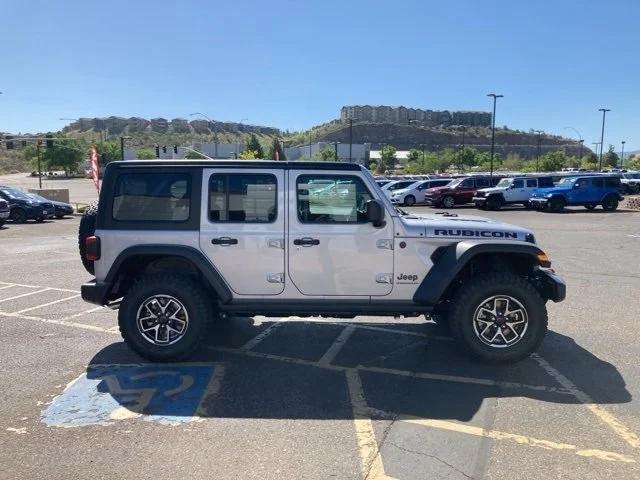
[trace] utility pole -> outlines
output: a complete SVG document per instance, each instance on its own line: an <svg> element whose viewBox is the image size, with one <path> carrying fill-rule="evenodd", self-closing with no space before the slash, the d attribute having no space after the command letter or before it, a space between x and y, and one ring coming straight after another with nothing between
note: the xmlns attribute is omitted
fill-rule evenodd
<svg viewBox="0 0 640 480"><path fill-rule="evenodd" d="M124 155L124 143L125 139L129 139L132 137L128 136L120 136L120 144L121 156L121 160L123 161L125 160Z"/></svg>
<svg viewBox="0 0 640 480"><path fill-rule="evenodd" d="M537 133L537 146L536 167L536 171L538 174L539 170L539 162L541 150L541 134L544 132L540 130L535 130L534 133Z"/></svg>
<svg viewBox="0 0 640 480"><path fill-rule="evenodd" d="M349 117L349 162L352 163L352 151L353 131L353 119Z"/></svg>
<svg viewBox="0 0 640 480"><path fill-rule="evenodd" d="M337 161L339 160L338 153L338 143L341 143L337 141L334 141L334 142L335 160Z"/></svg>
<svg viewBox="0 0 640 480"><path fill-rule="evenodd" d="M491 148L490 167L490 181L492 184L493 170L494 157L495 141L495 124L496 104L497 98L502 98L505 96L500 94L491 93L486 95L493 98L493 103L492 126Z"/></svg>
<svg viewBox="0 0 640 480"><path fill-rule="evenodd" d="M601 108L598 110L603 112L602 120L602 124L601 137L600 143L601 147L600 146L599 167L599 171L602 171L603 149L603 145L604 145L603 141L604 135L605 122L606 112L612 111L609 109L605 108Z"/></svg>
<svg viewBox="0 0 640 480"><path fill-rule="evenodd" d="M621 141L622 147L620 161L620 167L621 171L623 169L624 153L624 148L626 141L623 140L622 143Z"/></svg>
<svg viewBox="0 0 640 480"><path fill-rule="evenodd" d="M581 138L579 141L580 144L579 149L579 156L578 161L580 161L581 162L583 150L584 139Z"/></svg>
<svg viewBox="0 0 640 480"><path fill-rule="evenodd" d="M41 140L38 139L36 143L37 147L37 159L38 171L39 189L42 189L42 184L41 163Z"/></svg>

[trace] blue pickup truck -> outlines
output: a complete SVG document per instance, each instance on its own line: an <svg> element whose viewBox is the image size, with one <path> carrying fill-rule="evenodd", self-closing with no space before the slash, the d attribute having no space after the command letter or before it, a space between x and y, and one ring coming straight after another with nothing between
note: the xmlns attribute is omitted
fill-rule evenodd
<svg viewBox="0 0 640 480"><path fill-rule="evenodd" d="M619 202L623 199L621 195L622 187L619 175L584 175L563 178L554 188L540 188L533 191L529 200L532 207L541 210L547 210L553 212L560 212L567 206L583 206L589 210L593 210L600 204L605 211L612 211L617 209Z"/></svg>

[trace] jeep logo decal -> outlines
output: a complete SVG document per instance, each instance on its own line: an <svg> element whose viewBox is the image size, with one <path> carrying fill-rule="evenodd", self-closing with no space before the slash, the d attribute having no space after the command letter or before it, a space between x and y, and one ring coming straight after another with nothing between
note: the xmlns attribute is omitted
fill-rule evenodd
<svg viewBox="0 0 640 480"><path fill-rule="evenodd" d="M414 283L418 280L418 276L414 274L406 274L400 273L397 277L398 282L399 281L410 282Z"/></svg>
<svg viewBox="0 0 640 480"><path fill-rule="evenodd" d="M517 239L518 237L517 233L506 231L489 231L477 230L455 229L435 229L434 234L437 236L475 237L490 238L500 238Z"/></svg>

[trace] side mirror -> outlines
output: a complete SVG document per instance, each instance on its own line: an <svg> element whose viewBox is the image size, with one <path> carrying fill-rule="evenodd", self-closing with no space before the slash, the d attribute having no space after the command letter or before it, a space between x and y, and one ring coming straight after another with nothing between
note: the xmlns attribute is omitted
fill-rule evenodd
<svg viewBox="0 0 640 480"><path fill-rule="evenodd" d="M380 227L384 225L385 212L383 204L377 199L373 199L366 202L365 206L366 210L366 215L367 221L372 223L374 227Z"/></svg>

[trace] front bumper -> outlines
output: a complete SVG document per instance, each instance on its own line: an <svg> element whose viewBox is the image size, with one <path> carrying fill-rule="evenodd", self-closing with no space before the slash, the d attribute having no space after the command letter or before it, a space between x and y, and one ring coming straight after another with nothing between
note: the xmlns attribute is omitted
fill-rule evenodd
<svg viewBox="0 0 640 480"><path fill-rule="evenodd" d="M539 283L539 287L544 298L550 299L554 302L562 302L566 297L566 283L560 276L550 269L542 268L538 268L535 277Z"/></svg>
<svg viewBox="0 0 640 480"><path fill-rule="evenodd" d="M487 197L475 197L475 195L472 199L472 202L477 206L481 206L485 204L487 199L485 198Z"/></svg>
<svg viewBox="0 0 640 480"><path fill-rule="evenodd" d="M425 198L424 203L431 206L440 204L441 198L442 197L425 196Z"/></svg>
<svg viewBox="0 0 640 480"><path fill-rule="evenodd" d="M0 218L1 220L5 220L9 218L10 213L11 212L7 210L7 211L0 212Z"/></svg>
<svg viewBox="0 0 640 480"><path fill-rule="evenodd" d="M86 283L81 286L81 295L82 299L90 303L96 304L101 306L106 305L108 297L112 287L112 283L103 282L99 282L95 280Z"/></svg>
<svg viewBox="0 0 640 480"><path fill-rule="evenodd" d="M543 197L533 197L529 199L530 204L535 208L541 209L545 208L548 202L548 199Z"/></svg>

